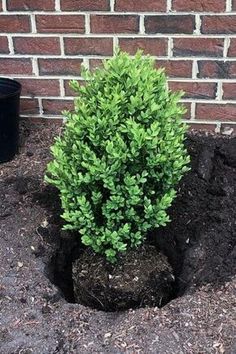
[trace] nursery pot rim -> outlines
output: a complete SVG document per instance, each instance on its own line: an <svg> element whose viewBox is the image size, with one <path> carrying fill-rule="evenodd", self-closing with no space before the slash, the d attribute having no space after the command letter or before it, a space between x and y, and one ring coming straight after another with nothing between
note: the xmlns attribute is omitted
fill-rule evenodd
<svg viewBox="0 0 236 354"><path fill-rule="evenodd" d="M2 100L16 95L21 93L22 85L17 81L13 79L6 78L0 77L0 100ZM11 91L10 93L4 93L4 89L7 87L8 87L12 90Z"/></svg>

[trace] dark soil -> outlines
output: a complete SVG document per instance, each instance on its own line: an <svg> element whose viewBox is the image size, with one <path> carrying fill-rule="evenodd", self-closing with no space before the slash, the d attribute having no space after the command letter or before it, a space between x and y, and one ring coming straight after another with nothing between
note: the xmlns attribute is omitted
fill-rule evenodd
<svg viewBox="0 0 236 354"><path fill-rule="evenodd" d="M0 354L31 353L37 354L70 353L185 353L189 354L221 353L232 354L236 352L235 332L236 324L236 245L236 139L190 134L186 143L192 158L192 170L184 178L179 187L178 196L170 211L172 222L165 228L156 230L149 237L149 242L166 255L175 272L175 299L160 309L156 307L109 313L95 310L73 303L71 273L73 257L73 250L79 247L79 239L72 235L61 233L60 203L56 190L44 184L43 177L45 167L50 158L49 147L54 137L61 129L55 124L35 126L28 123L21 126L21 145L20 154L11 162L0 165Z"/></svg>
<svg viewBox="0 0 236 354"><path fill-rule="evenodd" d="M174 279L173 271L166 257L156 250L154 246L145 245L136 249L128 250L126 254L121 255L116 264L111 264L106 261L104 257L95 253L89 249L84 252L72 265L72 269L75 299L78 303L105 311L117 311L132 308L143 307L150 306L148 307L162 306L168 302L172 296Z"/></svg>

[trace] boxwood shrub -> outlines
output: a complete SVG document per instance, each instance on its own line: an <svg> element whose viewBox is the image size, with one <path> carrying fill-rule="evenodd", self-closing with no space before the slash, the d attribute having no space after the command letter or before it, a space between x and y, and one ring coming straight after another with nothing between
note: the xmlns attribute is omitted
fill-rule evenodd
<svg viewBox="0 0 236 354"><path fill-rule="evenodd" d="M72 81L71 86L77 93L74 112L66 112L67 120L61 136L57 138L52 148L53 160L48 164L46 180L58 188L63 209L64 229L78 231L84 245L91 247L94 251L103 254L110 261L115 261L119 252L125 252L128 248L140 245L144 240L149 230L165 225L170 221L167 211L176 195L175 187L188 168L189 157L184 145L186 126L181 121L186 109L179 103L182 93L175 93L168 90L166 76L162 69L156 69L153 60L149 57L143 57L140 51L133 57L120 51L113 58L104 62L103 67L92 72L84 71L86 85L80 86L77 81Z"/></svg>

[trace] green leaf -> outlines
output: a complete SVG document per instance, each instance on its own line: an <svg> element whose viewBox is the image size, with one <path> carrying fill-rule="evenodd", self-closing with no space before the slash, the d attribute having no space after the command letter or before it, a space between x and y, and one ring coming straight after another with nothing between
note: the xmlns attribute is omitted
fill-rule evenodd
<svg viewBox="0 0 236 354"><path fill-rule="evenodd" d="M103 255L111 262L116 262L118 252L125 252L131 247L135 247L141 244L151 229L165 225L169 222L168 209L176 195L175 190L184 173L188 171L189 157L184 143L187 127L181 120L186 108L179 101L183 93L174 93L167 89L167 79L163 69L156 69L155 60L139 52L133 56L118 50L115 56L104 62L103 67L91 72L85 68L81 71L86 83L72 79L70 86L76 94L74 111L64 113L68 120L51 148L52 160L47 167L45 181L55 186L59 192L63 213L64 229L77 231L78 236L86 246Z"/></svg>

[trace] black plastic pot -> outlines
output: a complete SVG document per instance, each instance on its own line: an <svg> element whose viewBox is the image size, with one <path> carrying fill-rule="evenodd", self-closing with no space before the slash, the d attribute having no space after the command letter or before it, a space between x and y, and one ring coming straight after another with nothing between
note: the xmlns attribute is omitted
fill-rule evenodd
<svg viewBox="0 0 236 354"><path fill-rule="evenodd" d="M0 78L0 163L10 161L15 155L18 151L19 129L19 114L20 102L21 84L14 80L4 78Z"/></svg>

